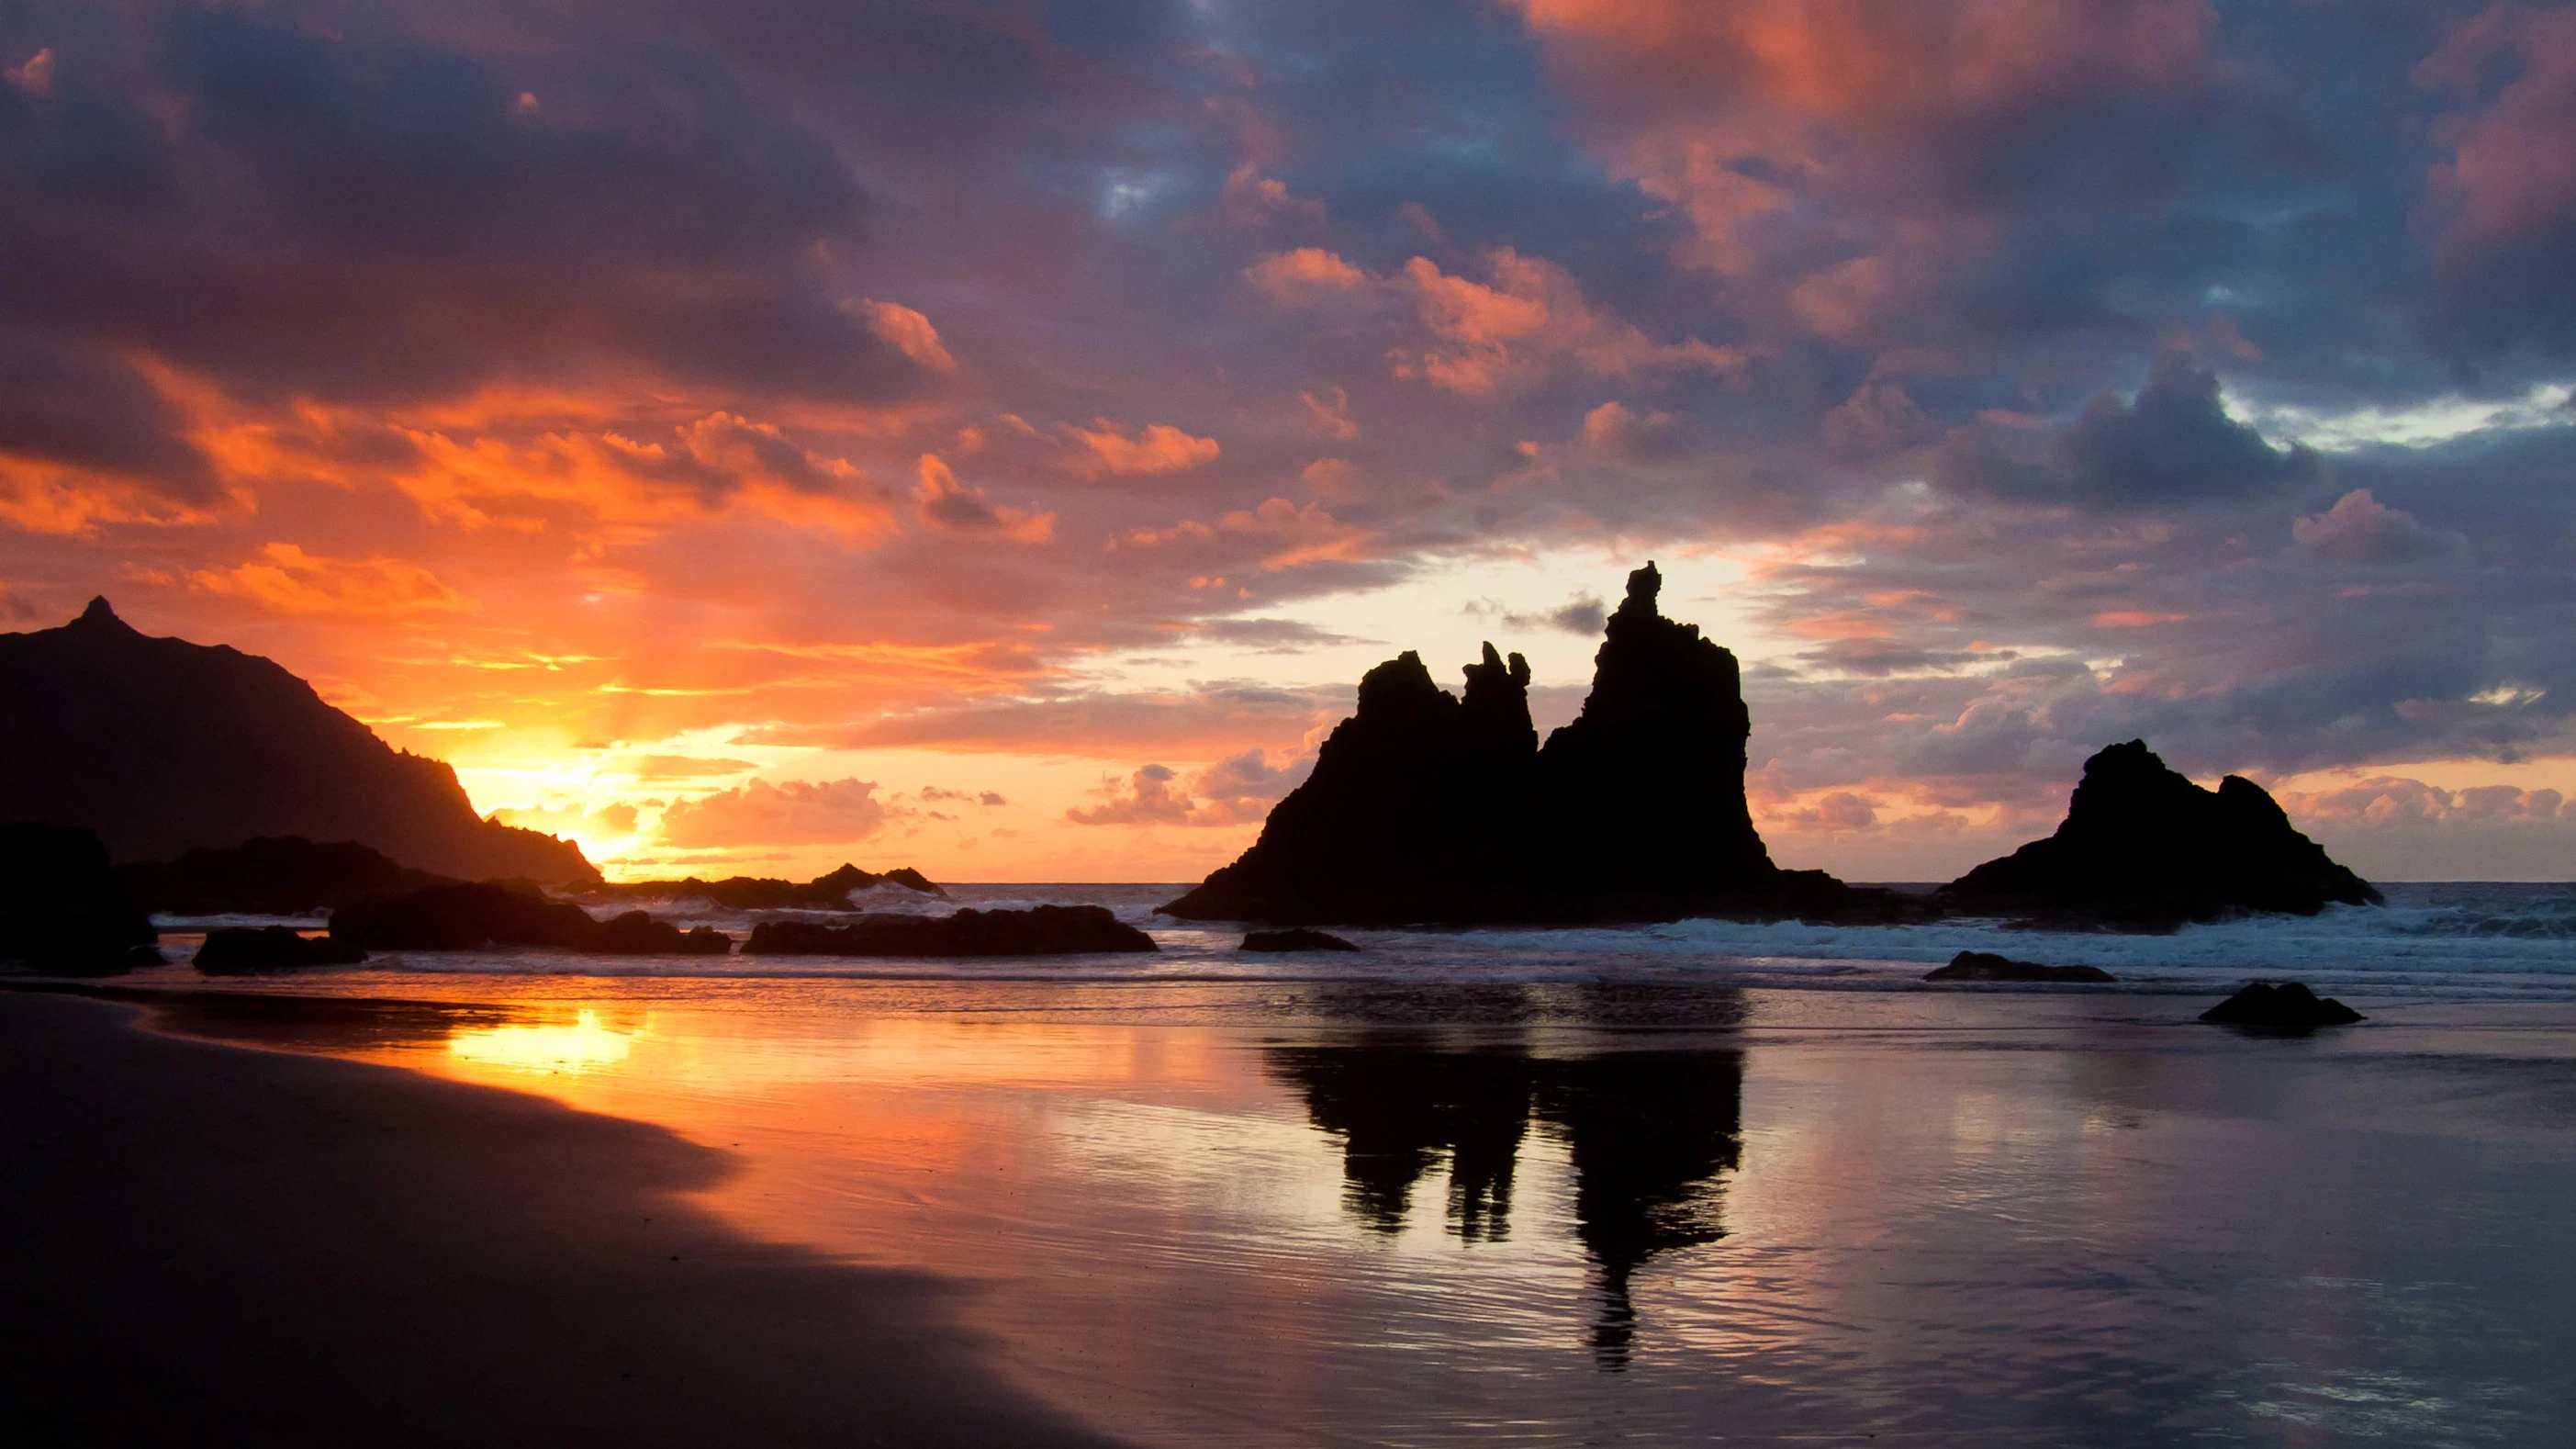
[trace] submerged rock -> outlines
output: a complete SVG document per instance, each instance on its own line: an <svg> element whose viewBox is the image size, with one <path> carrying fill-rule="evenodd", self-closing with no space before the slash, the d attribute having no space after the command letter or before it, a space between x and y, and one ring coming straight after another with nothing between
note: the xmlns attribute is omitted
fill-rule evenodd
<svg viewBox="0 0 2576 1449"><path fill-rule="evenodd" d="M535 947L603 954L725 954L731 946L724 934L704 927L686 933L638 909L602 923L574 905L550 901L533 888L494 881L436 887L334 916L331 925L331 939L364 949L469 950L490 947Z"/></svg>
<svg viewBox="0 0 2576 1449"><path fill-rule="evenodd" d="M1923 979L1929 981L2062 982L2091 983L2115 982L2118 978L2099 968L2084 965L2055 966L2016 960L1996 954L1962 950L1949 963L1927 973Z"/></svg>
<svg viewBox="0 0 2576 1449"><path fill-rule="evenodd" d="M1529 665L1486 644L1481 661L1466 666L1461 696L1439 689L1415 652L1370 669L1359 685L1357 709L1324 742L1313 775L1275 807L1251 849L1163 910L1180 918L1386 924L1661 920L1708 913L1749 918L1919 919L1927 907L1893 892L1856 890L1820 872L1784 872L1771 861L1751 822L1743 785L1749 723L1734 655L1657 610L1661 576L1651 563L1630 575L1626 598L1610 620L1582 715L1539 745L1528 708Z"/></svg>
<svg viewBox="0 0 2576 1449"><path fill-rule="evenodd" d="M1292 928L1276 931L1254 931L1246 934L1240 948L1244 951L1278 953L1323 951L1354 952L1361 948L1346 940L1329 933L1308 928Z"/></svg>
<svg viewBox="0 0 2576 1449"><path fill-rule="evenodd" d="M368 952L354 945L327 937L307 937L290 926L220 928L209 932L192 962L201 974L221 976L242 975L304 968L359 964L368 959Z"/></svg>
<svg viewBox="0 0 2576 1449"><path fill-rule="evenodd" d="M2205 1022L2272 1030L2302 1031L2321 1026L2354 1024L2367 1018L2333 998L2318 998L2305 984L2297 982L2272 983L2254 982L2198 1017Z"/></svg>
<svg viewBox="0 0 2576 1449"><path fill-rule="evenodd" d="M2378 904L2381 894L2298 830L2269 794L2246 778L2228 775L2214 793L2170 769L2139 740L2107 747L2087 761L2062 826L2051 836L1979 866L1935 893L1949 910L2030 915L2071 923L2160 930L2241 910L2316 915L2329 903Z"/></svg>
<svg viewBox="0 0 2576 1449"><path fill-rule="evenodd" d="M767 922L756 925L744 949L746 954L946 957L1080 954L1108 952L1149 952L1159 949L1149 935L1121 922L1105 907L1043 905L1025 910L961 910L944 917L887 914L865 916L850 925L835 927L801 921Z"/></svg>
<svg viewBox="0 0 2576 1449"><path fill-rule="evenodd" d="M34 822L0 825L0 959L40 973L75 975L114 974L137 966L163 964L156 949L157 932L114 874L104 845L91 830Z"/></svg>

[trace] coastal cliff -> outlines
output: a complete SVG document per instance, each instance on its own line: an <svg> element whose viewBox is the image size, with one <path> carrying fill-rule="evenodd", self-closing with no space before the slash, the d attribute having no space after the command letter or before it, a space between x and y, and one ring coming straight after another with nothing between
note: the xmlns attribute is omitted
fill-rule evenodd
<svg viewBox="0 0 2576 1449"><path fill-rule="evenodd" d="M1658 920L1698 914L1898 919L1917 909L1891 893L1855 890L1819 872L1784 872L1773 863L1752 823L1743 788L1749 721L1733 654L1658 611L1661 576L1651 563L1633 573L1597 656L1594 682L1580 717L1539 744L1528 708L1529 665L1486 644L1481 661L1468 665L1460 697L1441 690L1413 651L1370 670L1360 684L1357 710L1326 739L1311 778L1275 807L1255 845L1164 911L1180 918L1371 924Z"/></svg>
<svg viewBox="0 0 2576 1449"><path fill-rule="evenodd" d="M597 881L598 874L572 842L479 818L451 768L441 761L397 751L275 662L222 647L145 636L124 623L100 597L80 617L57 629L0 635L0 819L44 820L93 830L118 861L165 860L202 847L229 848L260 836L358 842L414 869L460 878L518 877L546 882Z"/></svg>
<svg viewBox="0 0 2576 1449"><path fill-rule="evenodd" d="M2230 774L2212 792L2166 766L2141 739L2106 747L2087 760L2064 821L2053 835L1976 867L1935 894L1952 912L2063 917L2136 929L2160 929L2241 910L2316 915L2328 904L2379 904L2380 893L2296 828L2268 793L2248 779Z"/></svg>

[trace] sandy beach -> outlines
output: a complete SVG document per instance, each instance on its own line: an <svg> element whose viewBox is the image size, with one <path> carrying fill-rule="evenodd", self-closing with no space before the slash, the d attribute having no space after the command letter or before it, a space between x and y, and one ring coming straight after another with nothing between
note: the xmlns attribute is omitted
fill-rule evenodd
<svg viewBox="0 0 2576 1449"><path fill-rule="evenodd" d="M0 1439L15 1445L99 1446L228 1442L285 1445L1076 1445L1108 1442L1017 1396L980 1362L978 1344L950 1324L946 1289L922 1276L857 1268L746 1237L678 1198L728 1172L726 1157L655 1127L582 1113L534 1096L441 1081L398 1069L178 1041L134 1029L135 1007L62 996L0 991L0 1082L9 1184L0 1207Z"/></svg>

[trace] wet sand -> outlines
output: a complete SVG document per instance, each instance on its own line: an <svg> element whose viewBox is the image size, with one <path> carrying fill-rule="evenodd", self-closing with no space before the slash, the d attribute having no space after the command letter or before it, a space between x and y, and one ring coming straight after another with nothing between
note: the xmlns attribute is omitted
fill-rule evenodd
<svg viewBox="0 0 2576 1449"><path fill-rule="evenodd" d="M85 1446L241 1442L281 1445L1070 1445L1108 1442L1011 1390L952 1314L954 1290L927 1276L849 1266L804 1249L757 1242L681 1198L729 1172L727 1156L652 1126L578 1112L547 1100L370 1065L178 1041L134 1029L135 1008L62 996L0 990L0 1443Z"/></svg>

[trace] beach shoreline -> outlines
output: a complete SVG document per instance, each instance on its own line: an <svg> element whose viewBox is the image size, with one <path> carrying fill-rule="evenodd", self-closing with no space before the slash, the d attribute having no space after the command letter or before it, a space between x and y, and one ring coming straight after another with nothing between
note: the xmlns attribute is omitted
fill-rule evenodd
<svg viewBox="0 0 2576 1449"><path fill-rule="evenodd" d="M0 1438L26 1446L175 1444L226 1438L275 1444L835 1444L1084 1445L1110 1442L1014 1390L947 1310L952 1288L924 1274L859 1267L747 1236L686 1199L730 1171L725 1155L654 1126L576 1111L546 1099L362 1063L183 1040L139 1027L140 1009L54 993L0 990L0 1079L11 1184L0 1212Z"/></svg>

